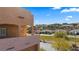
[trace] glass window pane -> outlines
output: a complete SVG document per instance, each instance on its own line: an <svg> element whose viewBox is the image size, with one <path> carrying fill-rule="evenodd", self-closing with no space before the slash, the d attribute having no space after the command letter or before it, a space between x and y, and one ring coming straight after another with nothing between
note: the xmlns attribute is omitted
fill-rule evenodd
<svg viewBox="0 0 79 59"><path fill-rule="evenodd" d="M6 28L0 28L0 37L2 37L6 36Z"/></svg>

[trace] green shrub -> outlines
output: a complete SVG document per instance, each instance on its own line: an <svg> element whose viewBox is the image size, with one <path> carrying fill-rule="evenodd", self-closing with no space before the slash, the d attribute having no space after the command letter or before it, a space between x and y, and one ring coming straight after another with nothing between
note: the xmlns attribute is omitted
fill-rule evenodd
<svg viewBox="0 0 79 59"><path fill-rule="evenodd" d="M55 35L54 36L58 38L63 38L67 37L67 33L65 32L55 32Z"/></svg>

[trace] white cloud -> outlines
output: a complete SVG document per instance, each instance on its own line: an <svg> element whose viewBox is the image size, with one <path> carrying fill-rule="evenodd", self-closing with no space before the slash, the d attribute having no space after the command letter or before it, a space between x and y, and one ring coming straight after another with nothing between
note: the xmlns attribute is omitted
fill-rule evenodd
<svg viewBox="0 0 79 59"><path fill-rule="evenodd" d="M72 18L72 16L67 16L67 18Z"/></svg>
<svg viewBox="0 0 79 59"><path fill-rule="evenodd" d="M64 19L68 21L71 20L72 20L73 17L72 16L68 16Z"/></svg>
<svg viewBox="0 0 79 59"><path fill-rule="evenodd" d="M79 12L79 8L71 8L67 9L68 8L64 9L60 12L62 13L67 12Z"/></svg>
<svg viewBox="0 0 79 59"><path fill-rule="evenodd" d="M67 21L71 19L66 18L65 20L67 20Z"/></svg>
<svg viewBox="0 0 79 59"><path fill-rule="evenodd" d="M61 9L61 7L55 7L51 8L56 10L57 9Z"/></svg>

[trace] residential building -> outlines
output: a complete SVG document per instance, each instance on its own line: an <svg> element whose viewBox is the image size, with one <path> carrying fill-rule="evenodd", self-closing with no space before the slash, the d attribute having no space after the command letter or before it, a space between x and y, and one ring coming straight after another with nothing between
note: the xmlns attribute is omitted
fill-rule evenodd
<svg viewBox="0 0 79 59"><path fill-rule="evenodd" d="M30 25L32 28L32 33L30 34L33 34L33 27L34 23L33 16L30 12L22 8L16 7L0 7L0 50L6 50L7 48L11 48L12 49L13 47L13 50L38 50L39 45L39 41L38 38L34 38L38 36L31 35L33 36L29 36L29 39L28 37L28 30L27 30ZM27 42L29 44L27 45L26 42ZM26 44L26 45L24 45L24 48L23 45L23 44ZM8 46L9 43L10 46ZM18 47L20 48L17 48Z"/></svg>

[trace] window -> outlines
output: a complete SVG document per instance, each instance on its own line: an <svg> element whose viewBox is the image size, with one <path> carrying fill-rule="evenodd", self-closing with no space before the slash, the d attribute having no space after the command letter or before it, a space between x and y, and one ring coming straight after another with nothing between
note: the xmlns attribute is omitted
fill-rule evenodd
<svg viewBox="0 0 79 59"><path fill-rule="evenodd" d="M24 19L24 17L22 16L17 16L19 17L17 18Z"/></svg>
<svg viewBox="0 0 79 59"><path fill-rule="evenodd" d="M0 28L0 37L5 37L6 35L6 28Z"/></svg>

